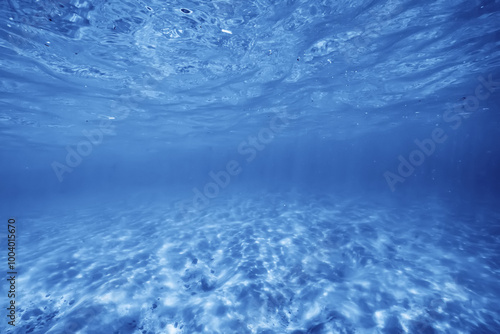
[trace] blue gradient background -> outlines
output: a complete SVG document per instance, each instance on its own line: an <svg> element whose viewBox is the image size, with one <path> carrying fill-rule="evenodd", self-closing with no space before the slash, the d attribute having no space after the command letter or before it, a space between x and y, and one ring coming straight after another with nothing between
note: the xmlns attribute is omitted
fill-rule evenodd
<svg viewBox="0 0 500 334"><path fill-rule="evenodd" d="M500 189L500 1L432 1L92 1L68 0L39 2L10 0L0 3L0 211L5 222L12 216L17 220L18 286L16 328L9 326L3 314L0 329L1 333L500 333L499 297L500 213L498 208ZM397 176L401 157L407 160L419 148L415 141L428 141L438 128L446 139L424 157L422 163L392 186L387 181L387 171ZM228 174L225 167L235 160L239 173ZM7 284L1 284L2 305L7 305ZM6 247L5 228L0 243Z"/></svg>

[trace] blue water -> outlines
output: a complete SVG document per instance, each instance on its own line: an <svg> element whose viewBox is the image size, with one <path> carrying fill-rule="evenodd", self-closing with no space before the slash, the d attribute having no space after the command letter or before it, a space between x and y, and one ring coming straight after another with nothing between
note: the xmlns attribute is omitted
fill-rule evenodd
<svg viewBox="0 0 500 334"><path fill-rule="evenodd" d="M384 333L500 333L500 2L496 0L379 1L219 0L202 1L4 0L0 3L0 190L1 233L1 333L89 333L93 334L286 333ZM16 298L8 298L8 219L16 219ZM9 303L15 299L15 326L9 323Z"/></svg>

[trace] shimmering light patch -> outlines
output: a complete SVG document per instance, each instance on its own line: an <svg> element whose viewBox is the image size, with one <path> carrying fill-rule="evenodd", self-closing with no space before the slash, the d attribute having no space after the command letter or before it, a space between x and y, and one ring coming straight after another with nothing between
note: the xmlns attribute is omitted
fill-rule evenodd
<svg viewBox="0 0 500 334"><path fill-rule="evenodd" d="M168 324L166 329L168 334L175 334L182 333L180 329L175 327L174 325L170 324Z"/></svg>
<svg viewBox="0 0 500 334"><path fill-rule="evenodd" d="M374 314L375 319L378 326L379 327L383 327L385 322L385 312L383 311L376 311Z"/></svg>
<svg viewBox="0 0 500 334"><path fill-rule="evenodd" d="M125 293L120 291L114 291L112 292L106 293L106 294L99 297L97 297L97 298L99 302L108 303L112 302L117 303L124 301Z"/></svg>
<svg viewBox="0 0 500 334"><path fill-rule="evenodd" d="M310 308L306 313L304 317L307 320L309 320L319 315L321 310L320 306L317 304L313 304Z"/></svg>

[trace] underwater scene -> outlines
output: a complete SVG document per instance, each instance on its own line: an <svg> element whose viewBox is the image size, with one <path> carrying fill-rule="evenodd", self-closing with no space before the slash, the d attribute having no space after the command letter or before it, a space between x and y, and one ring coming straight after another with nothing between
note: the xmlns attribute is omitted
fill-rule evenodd
<svg viewBox="0 0 500 334"><path fill-rule="evenodd" d="M0 4L0 210L1 310L0 333L19 334L228 334L404 334L500 334L500 0L336 0L171 0L3 0Z"/></svg>

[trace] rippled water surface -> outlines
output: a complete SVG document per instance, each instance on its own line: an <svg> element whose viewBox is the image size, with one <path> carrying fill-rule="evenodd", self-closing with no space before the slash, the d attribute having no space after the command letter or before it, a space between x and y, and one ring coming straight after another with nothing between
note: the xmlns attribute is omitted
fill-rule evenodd
<svg viewBox="0 0 500 334"><path fill-rule="evenodd" d="M2 125L21 126L31 135L10 132L2 136L17 136L16 145L26 145L27 141L50 145L71 140L79 131L102 118L130 119L118 127L116 135L123 141L149 143L152 136L160 141L176 142L181 138L202 142L207 135L233 138L243 132L242 127L261 126L267 114L287 111L297 117L297 133L319 132L325 137L344 138L359 134L393 127L409 121L424 123L437 121L444 108L473 91L476 75L490 73L499 66L498 23L498 1L295 1L91 1L69 0L35 2L11 0L3 2L0 13L2 79Z"/></svg>

